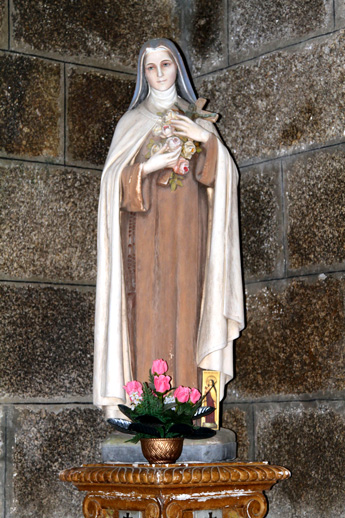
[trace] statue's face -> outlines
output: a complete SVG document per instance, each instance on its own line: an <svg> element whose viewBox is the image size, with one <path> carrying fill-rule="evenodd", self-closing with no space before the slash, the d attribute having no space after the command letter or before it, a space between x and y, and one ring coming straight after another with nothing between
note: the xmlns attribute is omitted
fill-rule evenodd
<svg viewBox="0 0 345 518"><path fill-rule="evenodd" d="M145 76L150 86L155 89L161 91L167 90L175 83L177 72L177 65L171 56L168 51L162 49L149 53L145 59Z"/></svg>

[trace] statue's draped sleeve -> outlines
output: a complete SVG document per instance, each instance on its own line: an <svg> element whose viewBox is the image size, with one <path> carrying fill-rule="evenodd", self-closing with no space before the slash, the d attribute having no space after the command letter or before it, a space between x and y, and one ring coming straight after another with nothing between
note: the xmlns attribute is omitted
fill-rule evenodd
<svg viewBox="0 0 345 518"><path fill-rule="evenodd" d="M121 203L121 209L130 212L145 212L148 208L144 201L144 193L143 184L144 180L142 170L143 163L135 163L135 164L127 166L123 169L121 177L122 198Z"/></svg>
<svg viewBox="0 0 345 518"><path fill-rule="evenodd" d="M214 184L216 174L217 154L217 139L215 135L211 134L207 142L202 145L203 149L197 162L195 174L196 179L201 183L209 187L213 186Z"/></svg>

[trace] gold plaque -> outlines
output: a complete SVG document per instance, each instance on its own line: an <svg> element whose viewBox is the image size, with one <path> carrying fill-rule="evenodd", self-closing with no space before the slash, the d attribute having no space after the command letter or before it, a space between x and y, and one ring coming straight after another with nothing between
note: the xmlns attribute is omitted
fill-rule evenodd
<svg viewBox="0 0 345 518"><path fill-rule="evenodd" d="M214 371L204 370L202 374L202 394L206 396L203 401L203 406L211 406L215 408L215 410L213 413L206 416L201 419L201 425L207 427L217 430L219 429L219 397L220 375L220 371Z"/></svg>

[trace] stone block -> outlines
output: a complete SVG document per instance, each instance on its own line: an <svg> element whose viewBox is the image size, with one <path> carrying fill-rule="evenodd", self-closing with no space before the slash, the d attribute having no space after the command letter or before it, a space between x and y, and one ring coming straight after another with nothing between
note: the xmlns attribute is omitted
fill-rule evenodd
<svg viewBox="0 0 345 518"><path fill-rule="evenodd" d="M248 405L240 405L232 406L226 405L223 411L222 418L222 427L232 430L236 433L237 447L237 461L243 462L252 460L252 438L250 432L252 428L252 414Z"/></svg>
<svg viewBox="0 0 345 518"><path fill-rule="evenodd" d="M6 446L5 443L5 407L0 406L0 515L5 517L5 511L4 507L5 499L5 451Z"/></svg>
<svg viewBox="0 0 345 518"><path fill-rule="evenodd" d="M254 0L243 2L239 0L232 0L229 15L229 42L230 62L237 62L274 50L278 47L283 47L329 31L333 29L333 0L309 0L302 2L298 0L289 0L289 2L273 2L269 0L258 2Z"/></svg>
<svg viewBox="0 0 345 518"><path fill-rule="evenodd" d="M14 162L0 161L0 188L3 210L0 222L0 275L7 278L51 280L94 283L96 278L96 246L97 212L100 178L100 173Z"/></svg>
<svg viewBox="0 0 345 518"><path fill-rule="evenodd" d="M57 406L46 408L35 406L23 407L19 406L14 409L12 420L9 427L9 433L12 453L9 465L8 488L8 516L33 518L39 516L43 518L79 518L82 514L82 502L85 494L76 490L71 484L65 484L59 481L59 472L67 468L80 466L84 463L92 463L101 461L100 449L101 443L109 432L109 427L103 420L101 411L87 406L82 408Z"/></svg>
<svg viewBox="0 0 345 518"><path fill-rule="evenodd" d="M67 121L68 128L67 161L72 164L101 167L105 161L112 138L115 127L119 119L128 108L134 91L135 83L133 77L106 72L99 72L77 67L70 67L68 71L68 98Z"/></svg>
<svg viewBox="0 0 345 518"><path fill-rule="evenodd" d="M345 332L344 321L344 278L341 274L328 277L324 276L295 280L289 280L251 285L247 285L247 326L242 335L236 342L236 377L228 386L227 401L250 400L268 397L280 398L288 396L296 397L302 394L342 394L345 388L344 349Z"/></svg>
<svg viewBox="0 0 345 518"><path fill-rule="evenodd" d="M340 518L344 517L344 504L345 482L344 474L345 450L345 405L343 401L333 402L321 402L260 405L256 411L256 422L257 460L262 459L267 460L271 463L282 465L291 470L292 475L291 479L277 485L267 494L269 502L269 517L276 518L297 517Z"/></svg>
<svg viewBox="0 0 345 518"><path fill-rule="evenodd" d="M69 61L89 63L98 66L102 64L120 70L135 70L138 53L141 46L148 39L164 37L179 41L181 32L180 27L180 18L177 0L147 0L143 3L135 0L84 0L76 3L69 0L47 0L41 4L24 0L13 0L12 22L13 26L13 48L20 51L37 53Z"/></svg>
<svg viewBox="0 0 345 518"><path fill-rule="evenodd" d="M329 150L319 151L300 155L294 159L287 160L284 164L285 187L286 191L288 259L288 271L293 272L298 271L305 272L344 269L345 259L345 228L344 224L345 214L344 194L345 176L345 146L341 145Z"/></svg>
<svg viewBox="0 0 345 518"><path fill-rule="evenodd" d="M0 286L1 357L7 360L0 362L0 396L3 401L57 400L90 401L92 388L94 297L94 290L90 288L75 288L32 285L7 285L3 283Z"/></svg>
<svg viewBox="0 0 345 518"><path fill-rule="evenodd" d="M192 70L195 74L202 73L207 73L218 68L224 68L227 64L227 4L226 0L220 0L217 2L210 0L192 0L184 5L183 13L184 19L184 30L187 36L186 52L192 64Z"/></svg>
<svg viewBox="0 0 345 518"><path fill-rule="evenodd" d="M281 186L280 162L271 162L269 163L242 169L240 181L240 209L242 254L245 280L282 277L284 264L283 247Z"/></svg>
<svg viewBox="0 0 345 518"><path fill-rule="evenodd" d="M8 47L8 4L7 0L0 0L0 48L7 49Z"/></svg>
<svg viewBox="0 0 345 518"><path fill-rule="evenodd" d="M63 157L63 110L62 65L31 57L12 54L0 53L0 74L3 86L0 93L0 132L1 136L0 151L3 155L27 158L40 158L46 160L62 161Z"/></svg>
<svg viewBox="0 0 345 518"><path fill-rule="evenodd" d="M280 156L330 143L344 141L345 113L345 84L343 78L345 55L345 31L340 31L327 38L318 38L304 44L281 51L272 53L261 58L197 80L198 94L210 100L209 109L223 115L218 127L240 165L260 159Z"/></svg>
<svg viewBox="0 0 345 518"><path fill-rule="evenodd" d="M343 28L345 25L345 5L343 0L335 0L335 24L336 28Z"/></svg>

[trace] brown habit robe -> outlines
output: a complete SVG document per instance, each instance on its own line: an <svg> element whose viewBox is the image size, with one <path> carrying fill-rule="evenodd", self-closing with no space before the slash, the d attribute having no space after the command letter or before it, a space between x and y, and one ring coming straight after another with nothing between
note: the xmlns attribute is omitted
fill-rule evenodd
<svg viewBox="0 0 345 518"><path fill-rule="evenodd" d="M134 379L146 382L153 359L164 358L169 364L169 373L173 378L173 385L197 386L196 346L206 257L208 212L206 188L214 185L217 157L217 138L211 134L207 143L201 145L202 152L194 154L191 160L189 173L183 177L183 186L172 192L169 184L163 185L172 171L155 172L142 179L140 164L146 161L147 145L152 135L144 143L133 164L126 167L122 172L121 233L130 343Z"/></svg>

